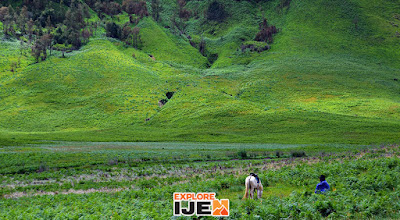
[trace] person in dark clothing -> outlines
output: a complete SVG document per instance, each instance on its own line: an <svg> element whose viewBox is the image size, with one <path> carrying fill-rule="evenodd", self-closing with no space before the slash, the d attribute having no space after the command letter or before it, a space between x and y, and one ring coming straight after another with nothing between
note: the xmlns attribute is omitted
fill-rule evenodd
<svg viewBox="0 0 400 220"><path fill-rule="evenodd" d="M256 178L257 182L258 183L259 183L259 179L258 175L254 173L250 173L250 176L252 176Z"/></svg>
<svg viewBox="0 0 400 220"><path fill-rule="evenodd" d="M322 193L327 191L331 188L330 187L326 180L325 181L325 176L323 175L321 175L319 179L320 179L320 183L317 184L315 191L315 193Z"/></svg>

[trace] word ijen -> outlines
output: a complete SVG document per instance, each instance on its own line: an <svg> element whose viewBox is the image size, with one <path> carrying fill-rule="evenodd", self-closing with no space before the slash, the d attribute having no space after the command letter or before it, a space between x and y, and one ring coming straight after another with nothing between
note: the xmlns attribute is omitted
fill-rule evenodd
<svg viewBox="0 0 400 220"><path fill-rule="evenodd" d="M174 216L191 216L195 215L200 216L229 216L229 199L223 199L219 200L215 198L215 193L191 193L193 192L178 193L178 192L173 194L174 204ZM187 203L187 207L183 207L183 203Z"/></svg>

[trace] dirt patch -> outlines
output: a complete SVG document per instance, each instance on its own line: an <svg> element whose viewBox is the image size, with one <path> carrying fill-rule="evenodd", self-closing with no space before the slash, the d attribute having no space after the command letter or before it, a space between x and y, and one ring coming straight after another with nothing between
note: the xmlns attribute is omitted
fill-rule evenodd
<svg viewBox="0 0 400 220"><path fill-rule="evenodd" d="M315 97L310 97L312 98L305 99L304 102L313 103L317 101L317 98Z"/></svg>
<svg viewBox="0 0 400 220"><path fill-rule="evenodd" d="M64 195L71 194L85 194L98 192L107 193L112 193L119 192L123 190L125 190L128 188L116 188L112 189L108 188L102 188L98 189L78 190L71 189L67 191L63 191L61 192L57 191L53 192L46 192L42 191L42 192L33 193L29 194L24 192L16 192L11 194L5 195L2 197L9 199L13 198L30 197L36 196L51 195L56 195L60 194Z"/></svg>
<svg viewBox="0 0 400 220"><path fill-rule="evenodd" d="M168 101L167 99L162 99L160 100L159 100L158 104L161 109Z"/></svg>

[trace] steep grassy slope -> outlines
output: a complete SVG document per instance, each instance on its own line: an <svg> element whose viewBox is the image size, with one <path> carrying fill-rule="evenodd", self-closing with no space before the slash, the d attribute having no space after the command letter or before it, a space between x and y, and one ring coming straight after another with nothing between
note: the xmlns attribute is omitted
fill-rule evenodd
<svg viewBox="0 0 400 220"><path fill-rule="evenodd" d="M194 67L202 68L206 67L207 59L200 54L196 49L192 47L185 41L176 38L169 33L164 30L159 26L151 19L147 19L138 26L141 28L141 37L143 44L143 51L153 55L156 60L173 62L174 63L193 66Z"/></svg>
<svg viewBox="0 0 400 220"><path fill-rule="evenodd" d="M111 125L116 122L111 118L121 114L126 116L122 117L127 121L134 121L140 118L144 120L146 116L143 112L150 114L156 110L157 102L161 95L162 84L157 73L146 68L136 62L132 58L121 52L111 43L103 40L94 41L67 59L53 58L40 64L28 66L23 72L9 77L7 84L3 85L3 113L13 119L7 123L10 128L26 131L39 129L41 131L51 130L58 127L71 128L82 128Z"/></svg>
<svg viewBox="0 0 400 220"><path fill-rule="evenodd" d="M400 39L396 36L400 23L394 16L400 13L400 3L395 1L303 1L293 0L289 7L278 8L279 1L270 1L256 5L245 1L223 1L229 17L222 23L207 21L202 14L210 1L190 1L187 6L199 15L187 22L187 35L197 42L204 37L208 56L219 57L211 63L189 44L185 38L171 34L169 30L147 18L140 23L143 46L142 51L124 47L121 42L105 38L94 39L86 46L64 59L53 57L44 62L21 67L16 74L8 71L10 63L2 58L0 65L1 74L0 81L0 134L6 139L57 140L188 141L264 142L285 143L377 143L398 141L400 134L400 83L394 79L400 79ZM263 15L267 17L270 24L276 25L280 30L269 50L261 53L253 52L241 52L239 48L242 43L254 38ZM17 43L7 42L0 43L2 56L18 57ZM175 1L166 1L163 22L167 23ZM157 104L169 91L176 93L162 109ZM150 54L155 57L155 61L150 58Z"/></svg>

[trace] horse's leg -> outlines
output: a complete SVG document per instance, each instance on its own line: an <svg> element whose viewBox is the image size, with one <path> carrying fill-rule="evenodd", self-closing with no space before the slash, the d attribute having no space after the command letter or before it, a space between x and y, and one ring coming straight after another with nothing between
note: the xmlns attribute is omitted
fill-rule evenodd
<svg viewBox="0 0 400 220"><path fill-rule="evenodd" d="M253 199L254 193L254 189L256 189L251 187L250 191L250 195L251 199Z"/></svg>

